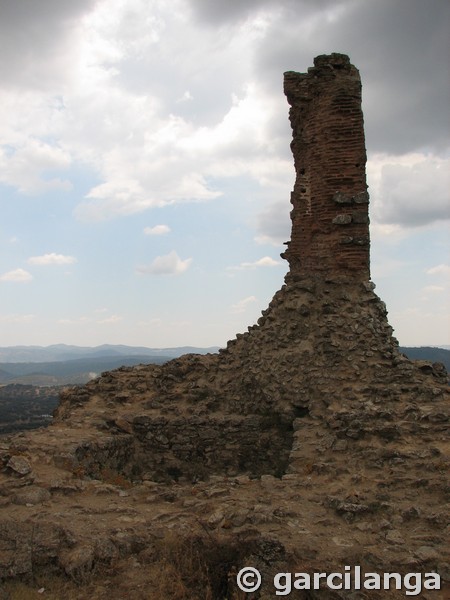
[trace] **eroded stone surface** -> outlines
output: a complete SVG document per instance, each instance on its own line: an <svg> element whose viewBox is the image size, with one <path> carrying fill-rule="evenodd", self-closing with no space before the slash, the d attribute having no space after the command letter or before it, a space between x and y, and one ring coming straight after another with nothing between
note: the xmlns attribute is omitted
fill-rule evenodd
<svg viewBox="0 0 450 600"><path fill-rule="evenodd" d="M22 456L18 455L14 456L14 455L7 461L6 467L10 469L16 473L20 475L26 475L30 473L32 469L30 464L28 460Z"/></svg>

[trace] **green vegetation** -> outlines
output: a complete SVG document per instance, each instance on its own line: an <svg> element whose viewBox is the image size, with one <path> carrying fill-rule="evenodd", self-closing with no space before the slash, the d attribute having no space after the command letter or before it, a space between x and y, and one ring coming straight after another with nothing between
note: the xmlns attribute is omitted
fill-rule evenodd
<svg viewBox="0 0 450 600"><path fill-rule="evenodd" d="M0 363L0 384L18 383L28 385L40 386L53 385L73 385L85 383L105 371L109 371L124 366L134 366L140 364L162 364L169 359L165 356L157 356L151 357L143 355L137 356L112 356L84 358L61 361L47 362L34 362Z"/></svg>
<svg viewBox="0 0 450 600"><path fill-rule="evenodd" d="M35 428L48 425L51 420L53 411L57 405L59 398L59 388L55 386L49 387L39 387L28 385L11 384L0 387L0 434L12 433L23 430Z"/></svg>

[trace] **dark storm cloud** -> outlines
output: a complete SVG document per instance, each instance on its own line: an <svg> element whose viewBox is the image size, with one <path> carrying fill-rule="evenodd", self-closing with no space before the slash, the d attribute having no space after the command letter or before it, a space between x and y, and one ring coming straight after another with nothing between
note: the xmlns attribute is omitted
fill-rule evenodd
<svg viewBox="0 0 450 600"><path fill-rule="evenodd" d="M246 17L256 9L260 8L272 3L272 0L248 0L244 2L241 0L227 0L226 2L222 0L191 0L190 3L196 16L201 20L208 23L216 25L222 23L227 23Z"/></svg>
<svg viewBox="0 0 450 600"><path fill-rule="evenodd" d="M431 0L425 3L421 0L378 0L374 2L358 2L347 0L338 5L311 13L293 12L292 4L288 3L284 18L278 19L268 33L256 54L256 70L267 83L267 88L275 88L282 72L288 70L304 71L311 65L313 56L334 51L349 54L352 61L361 71L363 83L363 106L365 114L367 144L369 151L400 153L417 150L443 151L449 144L448 100L450 94L447 63L449 51L448 35L450 20L450 4L445 0Z"/></svg>
<svg viewBox="0 0 450 600"><path fill-rule="evenodd" d="M42 87L61 78L61 61L68 50L68 44L74 25L78 19L95 5L96 0L0 0L0 77L3 86L10 84Z"/></svg>
<svg viewBox="0 0 450 600"><path fill-rule="evenodd" d="M0 0L0 31L2 36L16 36L16 46L27 41L27 35L40 40L51 40L59 32L52 30L52 26L59 25L63 26L72 20L78 18L94 6L98 0Z"/></svg>
<svg viewBox="0 0 450 600"><path fill-rule="evenodd" d="M338 0L235 0L190 0L190 4L199 20L213 25L228 24L234 21L245 19L254 12L263 9L272 9L295 10L303 13L319 9L324 6L339 4Z"/></svg>
<svg viewBox="0 0 450 600"><path fill-rule="evenodd" d="M394 2L386 0L370 4L364 13L361 9L354 14L355 20L364 23L364 28L355 37L355 61L361 56L360 70L367 81L363 86L364 107L366 114L366 131L371 150L385 150L396 153L415 150L431 150L440 152L449 142L448 102L450 93L447 64L449 51L448 36L450 21L450 4L444 0L434 0L424 3L419 0L398 0Z"/></svg>

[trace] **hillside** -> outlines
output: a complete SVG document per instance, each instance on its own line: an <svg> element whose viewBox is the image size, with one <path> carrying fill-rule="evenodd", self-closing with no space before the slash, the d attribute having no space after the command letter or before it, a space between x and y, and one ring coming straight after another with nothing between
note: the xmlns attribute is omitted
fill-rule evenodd
<svg viewBox="0 0 450 600"><path fill-rule="evenodd" d="M42 386L51 385L72 385L84 383L98 376L104 371L111 370L124 366L131 366L145 363L162 364L168 360L168 356L105 356L64 360L52 362L34 362L0 363L0 384L20 383L30 385Z"/></svg>
<svg viewBox="0 0 450 600"><path fill-rule="evenodd" d="M119 345L106 345L94 347L82 347L62 345L45 347L16 346L0 348L0 357L7 357L8 361L0 362L0 385L17 383L27 385L45 386L62 385L72 385L84 383L100 375L103 371L116 369L122 366L131 366L141 364L161 364L173 358L183 355L187 351L202 354L217 351L218 347L208 348L182 347L157 349Z"/></svg>
<svg viewBox="0 0 450 600"><path fill-rule="evenodd" d="M446 369L450 374L450 350L438 347L399 347L399 350L411 359L416 360L426 360L432 362L439 362L445 365Z"/></svg>
<svg viewBox="0 0 450 600"><path fill-rule="evenodd" d="M47 386L42 388L30 385L26 385L10 384L12 385L0 386L0 435L25 430L34 429L39 427L46 426L51 422L53 412L59 401L59 395L61 388L54 386Z"/></svg>

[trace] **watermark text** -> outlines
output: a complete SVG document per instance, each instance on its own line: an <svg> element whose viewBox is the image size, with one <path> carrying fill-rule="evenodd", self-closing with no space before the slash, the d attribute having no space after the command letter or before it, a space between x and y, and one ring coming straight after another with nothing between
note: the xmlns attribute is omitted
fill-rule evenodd
<svg viewBox="0 0 450 600"><path fill-rule="evenodd" d="M276 595L281 596L287 596L294 590L315 590L327 588L331 590L402 590L407 595L414 596L419 594L424 590L441 590L440 574L434 572L426 573L408 573L403 575L396 572L388 573L364 572L359 565L354 567L345 566L343 571L327 573L323 572L305 573L299 572L293 573L287 572L277 573L272 582ZM262 577L259 571L253 567L244 567L237 574L237 584L240 590L249 593L257 591L263 584Z"/></svg>

